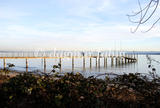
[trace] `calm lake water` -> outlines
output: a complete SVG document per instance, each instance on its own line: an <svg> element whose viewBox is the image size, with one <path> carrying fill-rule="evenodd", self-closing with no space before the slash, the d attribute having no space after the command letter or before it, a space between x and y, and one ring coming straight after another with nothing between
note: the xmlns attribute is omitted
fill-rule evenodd
<svg viewBox="0 0 160 108"><path fill-rule="evenodd" d="M83 69L83 62L82 58L75 59L74 72L78 72L82 73L86 77L94 75L95 76L99 74L110 73L122 74L125 73L137 73L135 72L142 73L148 73L151 69L148 68L148 62L146 55L138 55L138 61L135 63L130 63L122 65L117 65L111 66L111 61L112 60L108 59L107 67L104 67L104 61L105 60L101 59L101 64L100 68L96 68L96 64L95 59L92 59L92 68L90 68L90 63L89 59L90 58L86 59L86 62L85 69ZM28 71L39 71L44 72L43 59L29 59L28 62L29 62L29 66ZM10 69L22 72L26 71L25 65L25 59L6 59L6 63L11 63L15 64L15 67L13 67ZM62 68L61 73L70 72L72 72L72 60L70 59L62 59ZM52 68L53 65L57 65L59 63L59 59L47 59L47 63L46 72L51 72ZM160 65L158 62L152 61L152 67L156 68L156 73L160 75ZM158 61L160 61L160 55L150 55L150 57ZM4 60L0 59L0 67L3 68L3 61ZM59 72L59 70L56 71Z"/></svg>

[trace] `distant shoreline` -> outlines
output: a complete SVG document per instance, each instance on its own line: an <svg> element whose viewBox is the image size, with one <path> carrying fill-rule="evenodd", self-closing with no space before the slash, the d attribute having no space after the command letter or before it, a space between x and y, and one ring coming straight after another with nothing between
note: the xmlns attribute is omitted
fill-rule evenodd
<svg viewBox="0 0 160 108"><path fill-rule="evenodd" d="M145 55L160 55L160 51L126 51L126 54L132 54Z"/></svg>

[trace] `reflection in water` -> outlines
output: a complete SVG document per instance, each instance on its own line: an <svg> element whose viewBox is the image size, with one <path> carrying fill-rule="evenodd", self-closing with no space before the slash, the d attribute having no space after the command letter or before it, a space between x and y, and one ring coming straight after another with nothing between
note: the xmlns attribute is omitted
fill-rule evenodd
<svg viewBox="0 0 160 108"><path fill-rule="evenodd" d="M28 72L28 67L26 67L26 72Z"/></svg>
<svg viewBox="0 0 160 108"><path fill-rule="evenodd" d="M26 63L25 59L21 60L22 59L6 59L6 63L11 63L15 64L15 67L13 67L10 69L21 71L26 71L31 72L29 71L39 70L43 72L51 72L53 68L53 65L56 65L61 62L62 66L60 70L56 70L62 73L67 72L81 72L87 76L95 75L100 74L106 73L110 73L112 72L117 74L128 73L132 72L147 73L148 71L148 66L146 56L140 55L138 58L138 62L134 63L126 63L125 65L125 60L122 61L124 62L123 64L121 59L119 64L119 59L117 59L117 63L115 58L114 62L115 61L113 65L112 63L112 59L107 57L105 61L103 57L102 59L101 57L100 64L98 64L98 58L92 58L90 61L90 58L86 58L84 61L84 58L75 58L74 61L74 66L72 66L72 59L61 59L61 61L58 59L46 59L46 66L44 66L45 60L43 59L29 59L28 62L28 68L23 68L26 66L25 61ZM152 64L156 69L157 74L160 74L160 64L153 62ZM155 60L160 61L160 55L154 55L152 56ZM3 60L0 60L0 65L2 69L3 67ZM85 60L85 65L84 63ZM105 63L106 61L106 65ZM72 68L73 67L75 68Z"/></svg>

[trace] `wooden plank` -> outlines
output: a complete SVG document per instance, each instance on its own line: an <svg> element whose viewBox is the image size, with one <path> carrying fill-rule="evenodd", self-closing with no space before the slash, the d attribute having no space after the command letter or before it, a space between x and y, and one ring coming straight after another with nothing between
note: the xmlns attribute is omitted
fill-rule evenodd
<svg viewBox="0 0 160 108"><path fill-rule="evenodd" d="M0 59L28 59L26 58L31 59L43 59L41 58L51 59L56 58L54 59L61 58L73 58L69 56L65 56L67 57L0 57ZM90 58L92 56L84 56L86 57L82 56L74 56L74 58ZM92 58L94 58L93 56ZM96 58L96 57L95 56L95 58Z"/></svg>

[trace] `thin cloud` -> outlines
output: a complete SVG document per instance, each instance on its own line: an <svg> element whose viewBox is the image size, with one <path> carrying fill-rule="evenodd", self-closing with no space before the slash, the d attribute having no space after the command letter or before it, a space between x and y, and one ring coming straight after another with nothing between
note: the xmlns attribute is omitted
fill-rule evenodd
<svg viewBox="0 0 160 108"><path fill-rule="evenodd" d="M134 34L130 33L130 28L134 28L136 26L131 26L125 15L129 12L128 11L133 4L130 2L136 2L129 0L118 0L120 1L114 0L46 0L46 5L40 4L41 3L35 4L33 1L29 0L23 4L23 2L21 2L22 7L18 7L18 1L15 0L14 8L17 3L17 8L13 9L13 11L11 7L0 8L0 20L1 18L0 25L4 24L0 28L0 46L10 48L14 47L18 48L22 47L29 48L67 48L73 49L78 48L90 48L95 47L99 48L114 47L114 41L128 41L126 47L132 46L129 42L137 41L137 46L140 45L143 40L156 37L160 38L158 27L151 31L152 32L144 33L138 32ZM24 6L26 7L33 2L29 9L20 9ZM148 26L142 26L141 28L145 30ZM13 4L10 2L6 2L6 4ZM34 6L36 5L36 10Z"/></svg>
<svg viewBox="0 0 160 108"><path fill-rule="evenodd" d="M11 20L17 20L21 18L22 17L30 16L32 14L18 10L12 9L14 8L4 7L0 7L0 19Z"/></svg>

